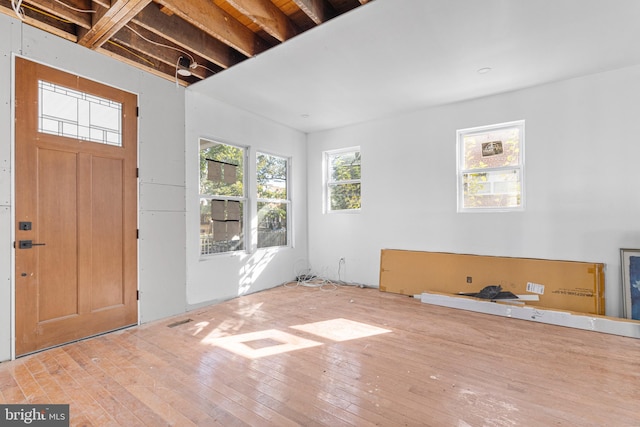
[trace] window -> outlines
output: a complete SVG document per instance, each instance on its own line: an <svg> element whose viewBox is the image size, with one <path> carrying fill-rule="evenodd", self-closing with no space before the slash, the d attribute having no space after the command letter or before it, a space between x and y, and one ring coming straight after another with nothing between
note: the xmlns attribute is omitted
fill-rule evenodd
<svg viewBox="0 0 640 427"><path fill-rule="evenodd" d="M325 196L326 202L325 206L327 212L348 211L360 210L361 206L361 155L358 147L344 150L325 152L326 176L326 183Z"/></svg>
<svg viewBox="0 0 640 427"><path fill-rule="evenodd" d="M258 225L257 248L280 246L286 246L288 242L288 224L290 204L288 186L288 159L258 152L256 169L257 177L257 199Z"/></svg>
<svg viewBox="0 0 640 427"><path fill-rule="evenodd" d="M246 150L242 148L207 140L201 138L200 143L200 247L202 255L245 250L244 213L246 202L244 183L244 162Z"/></svg>
<svg viewBox="0 0 640 427"><path fill-rule="evenodd" d="M524 136L524 120L502 124L462 130L457 131L458 147L458 212L481 211L505 211L522 210L524 198L523 191L523 158Z"/></svg>
<svg viewBox="0 0 640 427"><path fill-rule="evenodd" d="M117 146L122 146L122 104L118 102L88 94L51 83L38 80L39 105L38 130L39 132Z"/></svg>

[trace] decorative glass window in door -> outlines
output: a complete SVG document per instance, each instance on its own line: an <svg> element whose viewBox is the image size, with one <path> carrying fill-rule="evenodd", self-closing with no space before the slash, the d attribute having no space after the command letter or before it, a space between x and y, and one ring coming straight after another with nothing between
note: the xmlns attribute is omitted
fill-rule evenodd
<svg viewBox="0 0 640 427"><path fill-rule="evenodd" d="M38 84L39 103L38 132L116 146L122 146L122 104L108 99L99 97L55 84L40 80Z"/></svg>

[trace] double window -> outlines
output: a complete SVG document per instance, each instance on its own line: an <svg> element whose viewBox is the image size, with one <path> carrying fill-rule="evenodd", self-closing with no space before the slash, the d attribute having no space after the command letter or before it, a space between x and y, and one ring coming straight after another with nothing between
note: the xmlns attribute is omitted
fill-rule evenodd
<svg viewBox="0 0 640 427"><path fill-rule="evenodd" d="M247 225L245 220L249 204L246 187L247 171L245 161L247 157L247 148L200 139L200 255L240 251L246 250ZM290 203L288 185L289 161L285 158L263 153L257 153L256 160L257 247L262 248L288 245L289 239Z"/></svg>
<svg viewBox="0 0 640 427"><path fill-rule="evenodd" d="M358 147L341 150L331 151L325 152L325 212L352 211L358 211L361 207L361 158L360 149Z"/></svg>
<svg viewBox="0 0 640 427"><path fill-rule="evenodd" d="M512 211L522 210L524 205L523 174L524 121L519 121L502 124L462 130L457 131L458 147L458 212L485 211Z"/></svg>

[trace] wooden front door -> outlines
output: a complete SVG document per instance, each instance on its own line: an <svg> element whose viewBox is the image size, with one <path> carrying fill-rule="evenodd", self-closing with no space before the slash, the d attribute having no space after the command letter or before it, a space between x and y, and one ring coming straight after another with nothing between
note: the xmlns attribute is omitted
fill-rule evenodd
<svg viewBox="0 0 640 427"><path fill-rule="evenodd" d="M15 163L15 256L16 356L138 323L137 322L137 99L135 95L22 59L16 58Z"/></svg>

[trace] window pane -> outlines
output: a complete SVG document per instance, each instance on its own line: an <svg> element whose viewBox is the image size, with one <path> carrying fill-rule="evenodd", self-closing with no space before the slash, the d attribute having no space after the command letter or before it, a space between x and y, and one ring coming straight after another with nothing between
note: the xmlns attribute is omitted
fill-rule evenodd
<svg viewBox="0 0 640 427"><path fill-rule="evenodd" d="M473 134L465 135L463 141L463 150L464 154L463 165L463 169L480 169L515 166L520 163L520 127L509 127Z"/></svg>
<svg viewBox="0 0 640 427"><path fill-rule="evenodd" d="M265 199L272 199L287 200L287 159L275 156L259 153L257 156L257 188L258 198Z"/></svg>
<svg viewBox="0 0 640 427"><path fill-rule="evenodd" d="M243 223L243 203L239 201L214 199L200 199L200 241L201 255L236 251L244 249Z"/></svg>
<svg viewBox="0 0 640 427"><path fill-rule="evenodd" d="M329 192L330 210L360 209L361 205L361 183L350 183L348 184L335 184L329 185Z"/></svg>
<svg viewBox="0 0 640 427"><path fill-rule="evenodd" d="M200 140L200 195L214 195L244 197L243 181L244 177L243 161L244 157L244 149L228 145L205 140Z"/></svg>
<svg viewBox="0 0 640 427"><path fill-rule="evenodd" d="M122 146L122 104L111 100L94 96L86 93L80 92L44 81L39 81L39 132L62 136L111 145Z"/></svg>
<svg viewBox="0 0 640 427"><path fill-rule="evenodd" d="M506 207L517 207L521 206L521 182L519 169L512 169L510 170L497 171L482 173L463 173L463 180L464 193L463 208L489 207L487 208Z"/></svg>
<svg viewBox="0 0 640 427"><path fill-rule="evenodd" d="M287 246L287 219L288 203L264 202L258 202L258 248L277 246Z"/></svg>
<svg viewBox="0 0 640 427"><path fill-rule="evenodd" d="M332 154L328 156L329 160L330 181L359 180L361 177L361 160L360 151L350 152Z"/></svg>

